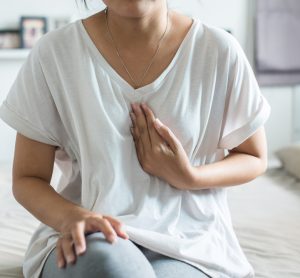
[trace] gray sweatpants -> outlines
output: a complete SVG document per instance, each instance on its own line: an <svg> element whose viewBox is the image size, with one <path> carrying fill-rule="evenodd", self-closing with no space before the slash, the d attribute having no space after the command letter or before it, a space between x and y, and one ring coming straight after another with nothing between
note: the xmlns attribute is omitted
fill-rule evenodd
<svg viewBox="0 0 300 278"><path fill-rule="evenodd" d="M103 233L98 232L86 236L87 247L86 251L83 255L78 256L75 264L68 265L61 269L57 267L56 260L56 252L55 248L49 255L42 270L41 278L60 278L64 277L79 278L142 278L175 278L180 277L205 278L209 277L197 268L189 264L152 251L137 244L132 242L130 239L126 240L118 237L118 241L112 244L106 241Z"/></svg>

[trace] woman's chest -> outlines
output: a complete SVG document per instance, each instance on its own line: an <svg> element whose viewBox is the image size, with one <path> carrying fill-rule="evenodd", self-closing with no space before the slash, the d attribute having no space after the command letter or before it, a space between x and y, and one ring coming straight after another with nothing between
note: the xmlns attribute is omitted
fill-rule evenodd
<svg viewBox="0 0 300 278"><path fill-rule="evenodd" d="M132 103L139 103L146 102L156 117L160 119L175 135L179 140L188 154L192 153L201 137L201 133L205 132L205 126L209 117L202 112L201 97L201 91L198 92L198 96L188 95L192 93L186 88L165 88L166 91L162 88L158 91L147 94L135 95L131 97L118 86L113 83L107 82L96 89L95 87L84 96L78 92L80 101L76 100L72 101L67 104L72 114L72 124L70 130L79 150L83 146L90 149L90 153L100 147L106 149L112 148L117 149L121 146L125 148L133 144L132 136L130 132L131 120L130 115Z"/></svg>
<svg viewBox="0 0 300 278"><path fill-rule="evenodd" d="M102 68L98 67L94 66L86 66L84 72L76 66L68 71L78 71L78 78L66 83L67 76L61 78L61 81L57 87L52 88L54 99L63 123L69 135L72 139L76 152L80 155L86 151L91 158L99 150L111 148L115 149L124 148L134 145L130 131L131 121L130 117L131 103L140 103L145 102L151 109L156 117L172 131L182 144L188 155L192 155L203 139L207 140L216 145L218 134L217 126L221 126L220 117L219 108L214 105L214 95L213 86L208 86L201 78L197 78L192 74L185 74L184 69L170 71L159 83L151 84L139 90L135 90L128 86L124 86ZM212 136L207 137L207 131L213 131Z"/></svg>

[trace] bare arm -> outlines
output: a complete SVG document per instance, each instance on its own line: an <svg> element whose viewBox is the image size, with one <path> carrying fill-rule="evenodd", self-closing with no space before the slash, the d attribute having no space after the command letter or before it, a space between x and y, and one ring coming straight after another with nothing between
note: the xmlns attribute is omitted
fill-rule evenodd
<svg viewBox="0 0 300 278"><path fill-rule="evenodd" d="M120 221L110 216L105 216L85 209L67 200L57 193L50 184L54 164L55 154L55 146L53 146L32 140L18 133L16 139L15 151L13 167L13 193L16 200L38 219L55 230L66 235L66 237L60 238L57 242L56 248L57 256L57 263L59 267L64 267L66 262L70 263L74 263L77 255L84 253L86 249L85 232L91 232L102 231L109 242L113 242L117 238L116 234L125 239L128 239L126 232L122 230L123 226ZM75 246L76 256L73 248L73 242Z"/></svg>
<svg viewBox="0 0 300 278"><path fill-rule="evenodd" d="M64 220L71 211L76 210L80 210L81 208L60 196L50 184L53 170L55 153L55 146L49 145L32 140L18 133L16 139L13 169L13 193L16 200L38 219L42 222L53 228L57 231L60 231Z"/></svg>
<svg viewBox="0 0 300 278"><path fill-rule="evenodd" d="M224 160L211 164L194 167L192 171L192 189L201 189L234 185L245 183L255 178L265 172L267 165L267 150L265 133L264 128L260 128L257 132L237 147L231 150Z"/></svg>
<svg viewBox="0 0 300 278"><path fill-rule="evenodd" d="M131 117L133 125L131 131L136 148L138 158L142 168L148 173L161 178L178 189L191 190L197 190L241 184L250 181L265 171L267 166L267 151L265 133L264 128L260 128L257 132L237 147L231 150L228 155L221 161L206 165L196 166L192 166L181 144L172 131L165 125L156 119L151 109L146 105L132 104L132 108Z"/></svg>

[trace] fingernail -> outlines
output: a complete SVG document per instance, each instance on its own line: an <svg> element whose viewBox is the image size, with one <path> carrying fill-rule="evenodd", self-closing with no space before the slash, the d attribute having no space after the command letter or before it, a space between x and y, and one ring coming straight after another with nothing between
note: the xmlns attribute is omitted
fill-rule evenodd
<svg viewBox="0 0 300 278"><path fill-rule="evenodd" d="M71 256L67 256L67 261L68 263L72 263L73 261L73 257Z"/></svg>
<svg viewBox="0 0 300 278"><path fill-rule="evenodd" d="M117 240L117 239L114 235L110 235L108 238L108 239L112 244L116 242Z"/></svg>
<svg viewBox="0 0 300 278"><path fill-rule="evenodd" d="M161 121L157 118L155 120L155 124L157 128L160 128L162 125Z"/></svg>
<svg viewBox="0 0 300 278"><path fill-rule="evenodd" d="M82 246L77 246L76 249L76 254L79 255L82 253L83 253L84 249Z"/></svg>
<svg viewBox="0 0 300 278"><path fill-rule="evenodd" d="M136 107L135 103L131 103L131 106L134 111Z"/></svg>
<svg viewBox="0 0 300 278"><path fill-rule="evenodd" d="M63 267L64 263L61 261L58 262L58 267L61 268Z"/></svg>

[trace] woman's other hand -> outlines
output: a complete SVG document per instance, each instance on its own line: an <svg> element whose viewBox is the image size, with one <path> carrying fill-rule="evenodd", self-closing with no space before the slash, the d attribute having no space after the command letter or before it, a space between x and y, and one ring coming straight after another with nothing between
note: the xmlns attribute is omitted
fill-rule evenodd
<svg viewBox="0 0 300 278"><path fill-rule="evenodd" d="M72 211L66 219L61 229L61 235L58 240L56 245L57 259L57 263L59 268L63 267L67 264L65 263L72 264L76 262L76 256L80 255L84 253L86 249L86 245L85 234L101 231L104 235L108 242L112 243L117 239L117 235L127 240L129 237L125 231L122 223L118 220L110 216L106 216L80 208L77 209Z"/></svg>
<svg viewBox="0 0 300 278"><path fill-rule="evenodd" d="M130 114L132 122L131 132L134 141L139 162L144 171L150 174L158 177L166 181L173 186L179 189L189 189L189 185L191 182L192 174L191 176L192 168L186 153L180 142L169 128L156 119L151 109L145 104L139 104L135 103L131 104L132 110Z"/></svg>

